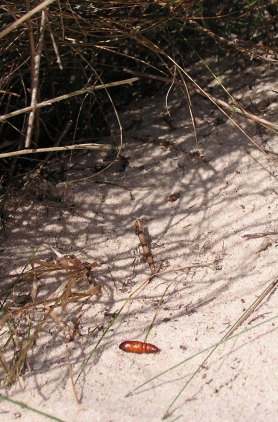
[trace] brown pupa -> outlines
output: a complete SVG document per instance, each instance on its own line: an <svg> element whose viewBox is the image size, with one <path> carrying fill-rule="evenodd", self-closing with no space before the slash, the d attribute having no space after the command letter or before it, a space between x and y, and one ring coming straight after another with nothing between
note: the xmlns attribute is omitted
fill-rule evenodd
<svg viewBox="0 0 278 422"><path fill-rule="evenodd" d="M156 346L149 343L142 342L138 341L123 341L119 346L120 349L126 352L141 354L144 353L156 353L160 352L160 349L156 347Z"/></svg>

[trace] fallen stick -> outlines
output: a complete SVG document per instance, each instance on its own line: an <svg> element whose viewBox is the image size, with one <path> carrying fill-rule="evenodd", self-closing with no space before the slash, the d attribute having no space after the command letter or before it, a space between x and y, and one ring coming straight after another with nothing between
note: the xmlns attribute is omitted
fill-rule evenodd
<svg viewBox="0 0 278 422"><path fill-rule="evenodd" d="M141 220L138 218L135 222L135 231L136 235L138 235L140 243L142 247L143 251L143 255L147 262L153 275L156 272L153 255L152 256L151 250L148 244L148 242L143 230L143 225Z"/></svg>
<svg viewBox="0 0 278 422"><path fill-rule="evenodd" d="M278 231L274 231L270 232L257 233L251 234L246 234L241 237L251 239L254 238L258 238L271 235L278 235Z"/></svg>

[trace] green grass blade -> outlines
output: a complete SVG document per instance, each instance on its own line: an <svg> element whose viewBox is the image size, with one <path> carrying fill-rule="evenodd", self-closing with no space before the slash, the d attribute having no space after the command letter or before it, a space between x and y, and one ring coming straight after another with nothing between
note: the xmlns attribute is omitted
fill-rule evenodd
<svg viewBox="0 0 278 422"><path fill-rule="evenodd" d="M225 343L246 333L252 330L273 320L278 318L278 315L275 316L270 318L266 320L240 332L231 336L220 342L210 346L208 348L204 349L189 357L180 362L146 381L128 393L125 397L128 397L133 395L133 393L137 391L152 381L173 370L184 364L194 358L210 350L216 346L218 346Z"/></svg>
<svg viewBox="0 0 278 422"><path fill-rule="evenodd" d="M66 422L54 416L41 411L33 408L21 402L16 401L9 398L0 394L0 399L1 399L16 405L19 406L24 409L29 410L45 417L53 420L59 422Z"/></svg>
<svg viewBox="0 0 278 422"><path fill-rule="evenodd" d="M277 284L278 282L278 275L274 279L261 294L248 308L233 325L228 331L222 338L219 343L214 346L210 352L203 361L194 372L192 375L179 392L170 405L166 411L162 419L166 419L169 415L169 411L182 393L189 384L200 371L209 358L218 347L221 344L226 340L229 339L234 332L246 319L250 315L266 296L266 295L270 293Z"/></svg>
<svg viewBox="0 0 278 422"><path fill-rule="evenodd" d="M132 298L135 294L146 286L153 278L159 274L160 273L154 273L149 277L137 288L133 291L131 295L127 298L117 314L113 319L99 340L96 345L91 352L83 365L76 379L74 384L76 385L80 376L85 369L87 365L93 354L107 333L116 321L119 316L126 305Z"/></svg>
<svg viewBox="0 0 278 422"><path fill-rule="evenodd" d="M117 319L119 317L120 313L118 313L113 319L104 332L95 346L89 355L82 367L74 383L76 385L82 373L85 369L89 361L96 350L98 346L101 342L105 336Z"/></svg>

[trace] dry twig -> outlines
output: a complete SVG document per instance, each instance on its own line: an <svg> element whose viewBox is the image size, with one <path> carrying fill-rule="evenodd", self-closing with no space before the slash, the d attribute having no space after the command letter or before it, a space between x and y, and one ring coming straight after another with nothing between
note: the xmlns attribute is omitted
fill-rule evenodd
<svg viewBox="0 0 278 422"><path fill-rule="evenodd" d="M37 6L29 12L24 15L20 18L14 22L2 31L0 33L0 39L1 39L11 32L20 25L24 22L31 18L32 16L42 10L55 1L56 0L45 0L45 1Z"/></svg>
<svg viewBox="0 0 278 422"><path fill-rule="evenodd" d="M29 115L27 131L25 143L25 147L28 148L30 147L34 123L36 116L36 108L38 91L39 83L39 78L40 64L43 45L45 29L46 21L46 14L44 10L42 10L41 24L40 28L39 43L38 41L37 51L34 58L34 78L32 82L32 86L31 103L32 110ZM32 56L31 59L32 61Z"/></svg>
<svg viewBox="0 0 278 422"><path fill-rule="evenodd" d="M15 111L5 115L0 116L0 122L12 117L25 113L32 111L32 110L48 106L52 104L69 98L88 93L92 93L94 91L101 89L105 89L116 86L126 84L130 84L139 79L137 78L133 78L101 85L93 86L72 92L58 97L38 103L34 106L29 106Z"/></svg>
<svg viewBox="0 0 278 422"><path fill-rule="evenodd" d="M143 255L150 268L152 275L156 272L154 261L148 242L143 230L143 225L141 220L138 218L135 222L135 231L136 235L138 235L143 251Z"/></svg>

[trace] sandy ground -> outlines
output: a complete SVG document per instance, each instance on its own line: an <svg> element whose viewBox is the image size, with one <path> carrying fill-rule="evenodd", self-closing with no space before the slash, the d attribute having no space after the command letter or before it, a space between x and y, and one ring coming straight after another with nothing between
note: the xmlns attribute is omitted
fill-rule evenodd
<svg viewBox="0 0 278 422"><path fill-rule="evenodd" d="M0 389L2 394L65 421L117 422L159 421L171 405L168 421L273 421L277 419L278 405L278 343L276 314L278 298L276 290L269 294L235 333L253 328L217 348L172 406L172 402L209 353L205 352L187 361L189 357L217 343L277 275L277 256L278 236L274 234L253 239L243 238L245 234L276 231L278 202L277 135L250 121L233 117L276 162L269 159L208 101L196 94L193 98L200 145L200 155L195 153L196 147L186 100L178 89L174 87L167 96L168 112L166 106L166 89L149 99L139 100L120 112L125 142L120 161L96 178L77 183L52 185L53 193L42 197L33 188L21 201L16 213L12 213L2 243L2 274L20 272L35 247L45 242L64 254L73 254L82 261L102 263L94 272L96 283L101 285L101 293L82 303L71 305L58 317L71 328L82 313L75 339L68 346L75 379L86 360L124 302L150 275L150 269L144 260L134 225L136 219L142 218L156 264L162 273L136 292L100 343L77 383L77 391L82 404L76 404L69 376L64 335L59 325L50 320L44 327L28 358L28 368L13 387ZM212 68L233 95L252 113L277 123L278 90L276 69L250 61L250 67L243 73L243 68L226 61ZM73 160L75 164L69 174L70 180L92 175L96 161L103 164L101 153L78 153ZM43 421L45 417L1 400L0 405L0 420ZM155 322L146 340L162 350L156 354L128 354L119 349L119 344L126 340L144 341L156 314ZM190 73L206 90L218 97L223 96L210 75L200 70L200 65L196 64ZM58 280L40 280L39 297L46 298L57 289ZM180 365L145 385L129 397L124 397L141 384L178 364ZM41 249L36 257L49 260L55 256L49 251ZM179 194L177 201L166 200L172 194Z"/></svg>

